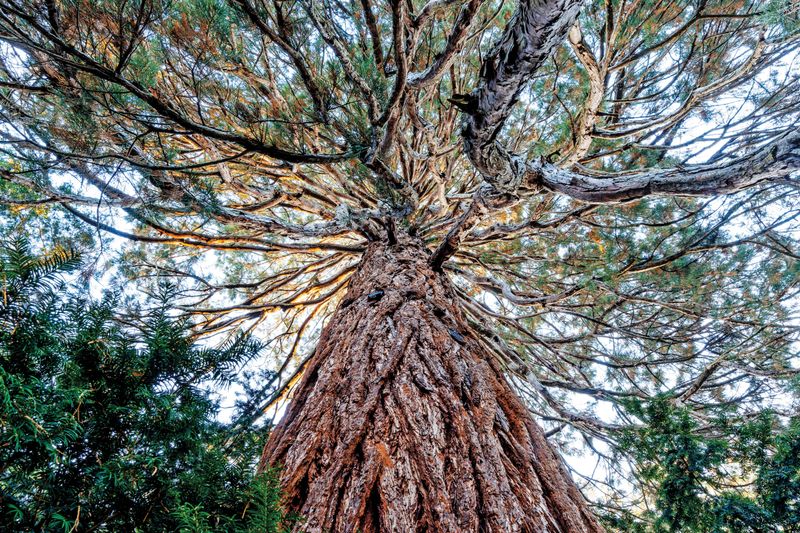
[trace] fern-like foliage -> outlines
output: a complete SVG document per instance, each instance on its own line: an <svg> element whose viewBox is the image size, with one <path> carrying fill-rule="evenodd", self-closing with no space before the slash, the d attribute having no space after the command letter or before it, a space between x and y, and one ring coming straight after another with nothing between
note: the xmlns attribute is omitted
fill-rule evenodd
<svg viewBox="0 0 800 533"><path fill-rule="evenodd" d="M250 488L250 507L247 514L246 528L241 533L279 532L288 531L301 518L287 513L281 504L281 490L277 468L269 468L255 478Z"/></svg>
<svg viewBox="0 0 800 533"><path fill-rule="evenodd" d="M225 529L235 533L288 533L294 525L300 521L299 517L287 513L282 504L282 496L279 479L279 469L272 467L253 478L247 493L247 504L242 523L235 524L229 523ZM194 505L185 502L172 512L179 525L178 530L182 533L209 533L220 530L220 525L213 529L209 526L211 515L202 505Z"/></svg>

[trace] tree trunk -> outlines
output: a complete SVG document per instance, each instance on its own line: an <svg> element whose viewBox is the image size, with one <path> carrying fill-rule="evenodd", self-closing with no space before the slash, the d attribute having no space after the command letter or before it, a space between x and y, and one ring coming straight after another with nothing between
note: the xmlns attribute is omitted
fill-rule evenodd
<svg viewBox="0 0 800 533"><path fill-rule="evenodd" d="M282 464L282 481L289 509L304 517L295 530L319 532L516 532L600 532L601 528L541 431L508 385L497 363L483 352L458 307L449 279L428 266L429 252L416 240L400 233L397 244L371 243L344 299L326 329L287 410L265 446L261 464Z"/></svg>

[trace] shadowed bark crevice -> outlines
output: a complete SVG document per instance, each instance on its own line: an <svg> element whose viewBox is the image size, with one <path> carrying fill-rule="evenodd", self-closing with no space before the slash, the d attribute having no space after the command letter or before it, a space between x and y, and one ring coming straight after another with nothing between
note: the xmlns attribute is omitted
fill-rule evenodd
<svg viewBox="0 0 800 533"><path fill-rule="evenodd" d="M373 532L382 531L596 532L602 530L528 411L509 387L497 363L485 355L457 305L448 277L429 266L429 254L420 242L398 232L398 245L371 244L344 300L351 303L337 311L325 329L304 378L294 392L294 399L266 445L261 465L283 464L282 482L290 508L304 518L297 531Z"/></svg>

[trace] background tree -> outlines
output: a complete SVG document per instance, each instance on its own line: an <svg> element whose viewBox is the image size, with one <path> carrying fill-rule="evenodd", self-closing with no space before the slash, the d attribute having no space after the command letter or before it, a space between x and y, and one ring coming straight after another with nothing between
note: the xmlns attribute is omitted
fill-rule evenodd
<svg viewBox="0 0 800 533"><path fill-rule="evenodd" d="M200 348L189 343L184 322L167 317L166 300L146 321L146 329L140 332L125 329L113 319L114 299L93 302L71 295L59 275L79 267L78 257L68 249L56 248L45 256L34 256L25 240L5 244L0 259L4 296L0 306L0 525L4 531L277 531L285 517L280 505L277 477L273 470L254 478L254 458L262 445L263 430L232 433L230 427L215 420L218 404L202 386L212 379L220 386L233 383L232 371L258 352L260 344L243 337L219 349Z"/></svg>
<svg viewBox="0 0 800 533"><path fill-rule="evenodd" d="M305 529L395 528L579 530L598 529L549 447L594 454L599 468L573 472L583 492L612 513L633 504L639 518L657 528L673 515L659 488L674 470L644 475L630 465L647 463L652 401L689 420L680 426L693 439L717 439L728 434L720 419L747 425L772 411L770 434L778 434L796 411L798 250L796 170L800 161L797 8L791 1L523 0L514 6L498 1L373 2L224 0L2 1L0 8L4 204L47 211L59 209L90 227L134 241L119 258L120 275L151 291L165 275L181 287L179 309L200 334L265 329L276 357L274 379L263 380L259 411L270 412L295 384L294 400L267 446L263 461L287 464L282 480L291 506L306 516ZM709 454L709 465L727 464L732 490L751 491L753 457ZM541 433L508 385L545 427ZM772 440L765 453L779 458L783 446ZM664 517L642 512L662 501Z"/></svg>

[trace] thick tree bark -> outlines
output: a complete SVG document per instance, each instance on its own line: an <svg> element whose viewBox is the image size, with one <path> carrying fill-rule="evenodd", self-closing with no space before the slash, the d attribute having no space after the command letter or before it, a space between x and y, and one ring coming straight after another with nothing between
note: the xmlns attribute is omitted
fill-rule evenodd
<svg viewBox="0 0 800 533"><path fill-rule="evenodd" d="M429 254L421 244L401 232L396 244L374 243L369 247L344 299L323 334L288 409L266 445L261 465L282 464L282 482L289 508L305 517L296 530L320 532L402 532L425 531L462 532L602 532L553 449L505 380L497 363L485 354L458 307L449 279L429 266Z"/></svg>

